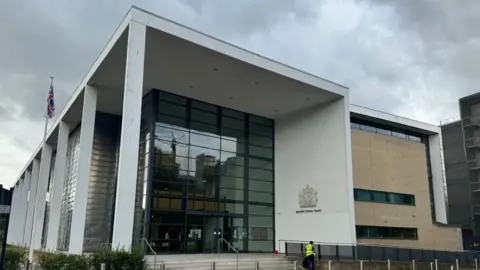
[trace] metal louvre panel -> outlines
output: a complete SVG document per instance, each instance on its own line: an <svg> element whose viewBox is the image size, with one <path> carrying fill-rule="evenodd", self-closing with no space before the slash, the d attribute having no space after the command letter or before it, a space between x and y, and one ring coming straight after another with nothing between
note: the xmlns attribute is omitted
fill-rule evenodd
<svg viewBox="0 0 480 270"><path fill-rule="evenodd" d="M85 223L84 244L83 248L84 252L89 252L94 250L96 246L106 244L111 242L112 229L116 187L117 173L117 161L119 142L121 117L97 112L95 126L89 185L86 216Z"/></svg>
<svg viewBox="0 0 480 270"><path fill-rule="evenodd" d="M69 136L66 160L65 177L64 189L62 193L60 219L59 225L57 249L63 251L67 251L69 246L70 234L73 208L75 197L75 191L78 169L78 160L80 141L80 126L78 126Z"/></svg>

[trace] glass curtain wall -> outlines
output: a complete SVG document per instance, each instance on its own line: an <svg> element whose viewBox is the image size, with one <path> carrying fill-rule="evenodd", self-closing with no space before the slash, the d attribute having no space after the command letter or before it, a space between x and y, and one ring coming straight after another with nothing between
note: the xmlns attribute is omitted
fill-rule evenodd
<svg viewBox="0 0 480 270"><path fill-rule="evenodd" d="M114 202L116 190L117 170L121 120L120 116L97 112L96 115L92 151L92 156L88 194L85 222L84 240L83 251L88 252L103 248L111 243L112 230L113 226Z"/></svg>
<svg viewBox="0 0 480 270"><path fill-rule="evenodd" d="M224 238L240 251L271 252L274 248L274 175L273 171L274 141L274 124L272 120L228 109L160 91L152 91L151 99L152 107L145 110L153 113L155 117L142 127L142 138L140 143L139 174L137 189L137 206L134 239L138 239L142 234L154 245L157 252L173 253L194 252L214 252L227 247L220 244L219 239ZM145 214L143 219L141 213Z"/></svg>
<svg viewBox="0 0 480 270"><path fill-rule="evenodd" d="M80 142L80 124L69 136L66 161L64 189L62 193L60 218L58 243L57 244L57 249L61 251L68 251L69 245L71 224L72 220L72 214L75 198L75 193L78 169L78 162Z"/></svg>
<svg viewBox="0 0 480 270"><path fill-rule="evenodd" d="M152 168L149 164L154 155L150 155L152 145L150 131L153 130L154 122L153 116L154 118L153 108L155 107L153 101L154 91L152 91L144 97L142 104L142 115L140 131L139 150L138 164L137 181L136 196L134 218L132 241L133 246L137 246L142 244L141 241L142 238L149 238L145 231L147 221L150 219L150 215L149 208L147 204L148 198L149 183L148 179L151 174Z"/></svg>

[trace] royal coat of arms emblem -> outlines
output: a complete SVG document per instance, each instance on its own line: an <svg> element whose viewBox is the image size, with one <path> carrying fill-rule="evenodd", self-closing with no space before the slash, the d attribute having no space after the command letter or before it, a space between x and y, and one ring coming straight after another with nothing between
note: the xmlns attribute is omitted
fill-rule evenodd
<svg viewBox="0 0 480 270"><path fill-rule="evenodd" d="M318 200L317 194L318 194L316 190L308 185L303 189L301 190L298 196L298 201L300 208L313 208L317 206Z"/></svg>

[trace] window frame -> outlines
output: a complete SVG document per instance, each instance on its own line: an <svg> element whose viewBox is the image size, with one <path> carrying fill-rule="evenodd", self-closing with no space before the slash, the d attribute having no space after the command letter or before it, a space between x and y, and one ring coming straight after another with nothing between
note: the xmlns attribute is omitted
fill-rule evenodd
<svg viewBox="0 0 480 270"><path fill-rule="evenodd" d="M391 192L372 190L354 188L354 200L357 201L362 202L381 203L397 205L406 206L416 206L415 194L410 194ZM392 199L393 195L399 196L403 196L403 201L411 200L411 203L402 203L394 202ZM370 193L370 198L369 200L363 199L359 199L359 196L358 196L360 192L365 192ZM386 201L383 201L375 200L375 194L381 194L386 196Z"/></svg>

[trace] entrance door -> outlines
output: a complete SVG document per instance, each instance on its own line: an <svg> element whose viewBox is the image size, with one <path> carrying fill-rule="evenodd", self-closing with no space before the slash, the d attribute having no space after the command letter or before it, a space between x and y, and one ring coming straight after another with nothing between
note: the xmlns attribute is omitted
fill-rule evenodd
<svg viewBox="0 0 480 270"><path fill-rule="evenodd" d="M222 238L231 243L231 235L232 235L230 226L229 217L203 213L201 214L193 213L187 215L186 242L186 252L195 253L215 253L219 250L224 251L228 251L228 246L222 240L219 245L219 239Z"/></svg>

